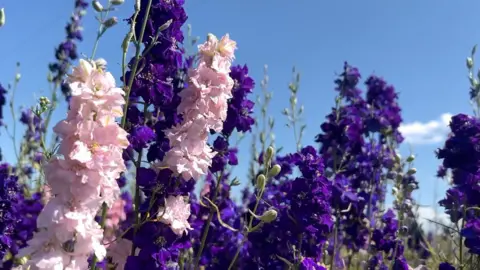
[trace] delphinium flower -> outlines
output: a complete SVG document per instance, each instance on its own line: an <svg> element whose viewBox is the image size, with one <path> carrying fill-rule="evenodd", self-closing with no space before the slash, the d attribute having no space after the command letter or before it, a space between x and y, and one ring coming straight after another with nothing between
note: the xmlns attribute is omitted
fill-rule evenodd
<svg viewBox="0 0 480 270"><path fill-rule="evenodd" d="M263 198L258 208L260 212L273 208L278 211L278 217L272 222L263 224L259 230L248 234L248 248L245 252L245 256L241 257L237 266L247 269L253 268L270 269L281 269L288 262L294 265L313 264L321 270L322 255L328 236L332 229L333 221L330 200L332 193L332 185L324 175L324 166L321 158L313 147L307 146L298 153L291 155L292 162L300 169L301 176L289 181L284 181L280 183L267 185ZM253 207L257 199L252 195L249 209Z"/></svg>
<svg viewBox="0 0 480 270"><path fill-rule="evenodd" d="M194 204L192 218L195 227L194 238L201 240L194 245L194 252L199 264L210 269L221 269L227 267L233 258L238 246L242 242L241 225L242 220L239 214L241 210L230 197L230 189L240 183L237 179L229 180L229 169L238 164L238 148L229 146L231 135L235 130L239 134L250 131L254 121L251 116L254 103L249 99L248 94L253 91L254 81L248 74L248 67L233 66L230 75L234 82L232 93L232 98L228 100L227 116L220 133L213 142L212 146L216 154L213 158L206 181L200 195L199 201L203 201L203 205L198 203ZM204 196L213 202L217 207L220 213L220 221L215 213L216 209L212 209L211 205L205 201ZM226 228L224 224L236 229L236 231Z"/></svg>
<svg viewBox="0 0 480 270"><path fill-rule="evenodd" d="M188 74L191 79L187 84L185 77L189 62L183 63L183 50L180 46L184 38L180 28L187 18L182 6L184 1L152 1L143 43L148 50L144 55L145 66L133 79L130 95L130 105L127 112L127 128L131 131L129 139L134 145L138 160L142 159L143 149L148 148L147 160L151 163L151 167L142 167L140 163L136 162L137 167L136 182L146 197L140 208L141 215L140 220L150 219L128 233L125 237L133 241L133 250L139 251L138 256L129 256L126 265L127 269L164 267L176 264L181 252L190 248L189 225L185 219L190 215L190 205L188 201L193 193L194 180L206 174L213 155L210 149L211 157L197 155L208 147L205 137L212 127L218 130L222 125L228 106L227 100L219 88L212 87L212 92L208 96L216 99L221 98L217 104L221 107L214 107L212 102L208 103L208 97L194 91L201 88L207 75L219 76L205 67L189 71L194 73L198 71L207 72L195 76ZM228 76L230 66L215 66L219 57L214 57L213 66L221 71L219 85L229 83L233 86L233 81ZM140 1L140 11L137 17L145 17L149 1ZM174 163L178 160L186 165L199 166L188 171ZM138 126L144 126L154 130L154 140L147 134L153 134L146 129L138 130ZM188 158L196 156L199 163L191 163ZM160 42L151 43L151 37L158 37ZM141 30L140 24L136 24L137 38ZM130 80L131 70L125 75L125 81ZM225 47L221 47L217 54L224 53ZM134 58L129 67L134 67ZM138 104L145 107L141 111ZM199 122L202 118L208 121ZM210 90L207 86L202 90ZM193 97L199 98L197 103ZM222 82L222 77L228 81Z"/></svg>
<svg viewBox="0 0 480 270"><path fill-rule="evenodd" d="M61 121L54 127L54 131L62 138L58 155L52 158L45 167L45 177L54 197L49 200L38 217L37 222L38 230L25 248L20 251L19 256L29 255L29 260L23 267L35 267L39 269L51 269L56 266L65 269L87 269L88 259L92 252L101 261L105 256L106 250L102 242L104 229L95 221L95 216L104 202L109 208L121 193L116 180L125 169L121 151L129 144L125 133L113 119L122 116L123 90L115 87L115 82L112 75L96 65L93 61L80 60L80 65L74 69L69 79L72 96L66 119Z"/></svg>
<svg viewBox="0 0 480 270"><path fill-rule="evenodd" d="M374 228L375 222L374 214L385 199L387 172L393 169L395 153L394 148L404 140L398 129L401 122L400 109L397 102L398 97L393 87L389 85L381 78L374 76L370 76L365 83L367 87L366 98L362 98L362 90L357 87L361 77L358 69L345 63L343 72L335 82L337 86L335 90L339 93L336 99L336 106L327 117L327 121L321 125L322 132L317 136L316 140L320 145L320 152L324 158L326 175L333 183L332 207L334 208L337 222L335 232L330 240L329 251L334 258L343 246L351 251L346 261L349 268L351 260L355 253L367 247L370 228Z"/></svg>
<svg viewBox="0 0 480 270"><path fill-rule="evenodd" d="M189 243L188 235L179 236L174 233L168 224L161 222L160 208L165 206L166 200L171 195L176 199L188 199L193 191L194 180L174 176L170 170L158 166L170 148L170 143L164 132L183 121L176 110L182 99L178 94L184 87L186 70L190 67L183 65L183 35L181 28L187 18L182 1L143 0L135 2L135 14L128 20L139 42L143 43L142 68L137 70L139 58L134 57L128 65L129 69L122 78L128 91L128 107L126 113L126 129L129 133L129 140L132 146L124 152L124 160L136 166L135 187L135 211L132 223L133 229L127 231L122 243L130 243L132 253L139 256L129 256L125 263L125 269L131 269L164 267L168 264L177 262L179 250ZM145 154L150 166L145 166L146 162L143 159ZM142 204L140 191L145 195ZM142 20L148 20L143 29Z"/></svg>
<svg viewBox="0 0 480 270"><path fill-rule="evenodd" d="M9 260L5 260L3 263L2 269L11 269L14 265L19 249L26 247L28 242L33 236L37 228L36 220L43 207L42 198L42 194L39 192L31 194L26 194L28 189L28 187L24 185L19 185L19 191L17 195L17 198L12 205L12 211L15 211L16 217L19 221L14 228L13 233L11 236L12 240L12 246L10 249Z"/></svg>
<svg viewBox="0 0 480 270"><path fill-rule="evenodd" d="M71 16L70 21L65 28L66 32L66 39L56 48L55 55L57 62L52 63L48 66L53 75L52 82L57 86L61 86L62 92L67 100L68 100L71 94L71 90L68 84L64 83L65 76L68 72L72 62L78 58L77 47L76 42L83 40L82 32L81 19L85 15L88 4L85 0L74 0L74 10Z"/></svg>
<svg viewBox="0 0 480 270"><path fill-rule="evenodd" d="M461 233L460 240L464 239L464 245L468 248L469 252L475 255L480 255L480 250L479 245L480 241L479 226L480 221L477 216L478 210L471 208L476 207L480 204L480 189L478 186L479 179L478 172L480 157L480 153L477 146L480 135L480 120L474 117L462 114L459 114L452 117L450 125L451 132L443 147L436 152L439 159L443 159L443 167L451 171L452 175L452 187L446 191L446 197L438 203L444 207L452 222L456 223L461 220Z"/></svg>
<svg viewBox="0 0 480 270"><path fill-rule="evenodd" d="M393 269L404 270L408 270L408 265L403 255L404 247L402 241L398 238L399 228L399 224L392 209L389 209L382 217L380 225L373 231L371 239L372 243L370 247L376 255L371 258L369 262L369 269L374 269L377 267L385 267L384 262L379 258L387 258L393 261L392 264Z"/></svg>
<svg viewBox="0 0 480 270"><path fill-rule="evenodd" d="M21 190L17 182L17 177L11 173L11 169L9 165L3 162L0 166L0 266L4 256L8 253L16 253L16 245L15 240L13 237L15 233L15 229L21 222L14 206L18 203L18 196Z"/></svg>
<svg viewBox="0 0 480 270"><path fill-rule="evenodd" d="M6 97L7 91L0 83L0 126L2 126L4 125L3 120L3 106L5 106L6 102Z"/></svg>
<svg viewBox="0 0 480 270"><path fill-rule="evenodd" d="M28 108L23 110L19 121L26 126L25 132L20 148L20 155L18 167L22 167L21 171L17 171L20 178L23 182L27 181L23 178L31 179L34 169L39 169L44 159L44 155L42 152L42 142L46 129L44 121L40 114L35 114L32 109Z"/></svg>

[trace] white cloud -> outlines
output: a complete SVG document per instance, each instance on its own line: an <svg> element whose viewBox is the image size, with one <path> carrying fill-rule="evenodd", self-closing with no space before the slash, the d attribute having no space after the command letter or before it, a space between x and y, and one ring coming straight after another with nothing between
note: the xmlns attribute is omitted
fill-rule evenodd
<svg viewBox="0 0 480 270"><path fill-rule="evenodd" d="M416 212L417 216L418 214L417 220L419 224L422 224L422 228L426 231L433 231L440 230L441 232L443 226L434 223L436 222L444 225L449 226L451 223L448 215L442 211L436 211L433 207L427 206L419 206ZM431 222L431 221L435 221L435 222Z"/></svg>
<svg viewBox="0 0 480 270"><path fill-rule="evenodd" d="M437 120L433 120L428 122L424 122L414 121L416 122L402 124L399 129L402 134L405 138L405 142L413 144L433 144L443 142L445 138L449 131L448 125L449 125L452 115L448 113L444 113Z"/></svg>

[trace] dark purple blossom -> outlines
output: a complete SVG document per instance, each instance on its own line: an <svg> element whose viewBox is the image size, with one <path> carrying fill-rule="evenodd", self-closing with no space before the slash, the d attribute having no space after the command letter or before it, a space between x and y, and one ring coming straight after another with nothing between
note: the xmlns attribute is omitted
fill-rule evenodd
<svg viewBox="0 0 480 270"><path fill-rule="evenodd" d="M69 22L65 28L66 34L66 39L59 44L55 51L56 62L50 63L49 68L53 75L52 82L61 87L62 92L67 100L67 102L71 94L69 86L63 82L65 77L72 62L78 58L76 41L83 41L81 21L85 13L85 11L88 6L87 2L83 0L75 0L74 9Z"/></svg>

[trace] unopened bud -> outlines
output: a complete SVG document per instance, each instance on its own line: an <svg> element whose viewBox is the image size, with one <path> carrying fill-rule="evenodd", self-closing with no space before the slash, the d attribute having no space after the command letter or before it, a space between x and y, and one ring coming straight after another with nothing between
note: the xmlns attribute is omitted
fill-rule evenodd
<svg viewBox="0 0 480 270"><path fill-rule="evenodd" d="M401 158L402 158L400 154L399 153L395 153L395 159L399 164L401 162Z"/></svg>
<svg viewBox="0 0 480 270"><path fill-rule="evenodd" d="M466 62L467 68L469 69L473 68L473 59L471 57L467 57Z"/></svg>
<svg viewBox="0 0 480 270"><path fill-rule="evenodd" d="M134 7L135 11L140 11L141 4L140 6L140 4L141 0L135 0L135 2Z"/></svg>
<svg viewBox="0 0 480 270"><path fill-rule="evenodd" d="M39 98L40 107L41 106L46 106L50 104L50 102L48 98L43 96Z"/></svg>
<svg viewBox="0 0 480 270"><path fill-rule="evenodd" d="M417 169L416 168L412 168L410 169L406 172L410 175L412 175L416 173L417 171Z"/></svg>
<svg viewBox="0 0 480 270"><path fill-rule="evenodd" d="M396 187L392 187L392 195L396 196L394 195L398 194L398 189Z"/></svg>
<svg viewBox="0 0 480 270"><path fill-rule="evenodd" d="M240 184L240 180L239 182L238 177L236 177L231 181L230 186L239 186Z"/></svg>
<svg viewBox="0 0 480 270"><path fill-rule="evenodd" d="M21 74L19 73L18 72L15 76L15 80L16 82L20 81L21 77Z"/></svg>
<svg viewBox="0 0 480 270"><path fill-rule="evenodd" d="M262 144L265 143L266 137L264 132L261 132L260 135L260 141Z"/></svg>
<svg viewBox="0 0 480 270"><path fill-rule="evenodd" d="M5 24L6 20L4 8L1 8L0 11L0 27L1 27Z"/></svg>
<svg viewBox="0 0 480 270"><path fill-rule="evenodd" d="M131 40L133 37L133 31L129 31L131 32L128 32L124 39L122 43L122 48L125 53L128 49L129 43L130 45Z"/></svg>
<svg viewBox="0 0 480 270"><path fill-rule="evenodd" d="M258 190L263 191L265 188L266 182L266 178L264 174L261 174L257 176L256 182L256 186Z"/></svg>
<svg viewBox="0 0 480 270"><path fill-rule="evenodd" d="M102 12L104 8L103 7L101 3L95 0L93 2L92 0L92 5L94 9L98 12Z"/></svg>
<svg viewBox="0 0 480 270"><path fill-rule="evenodd" d="M281 170L281 166L277 164L276 164L269 170L269 174L268 172L269 177L273 177L277 176L280 172Z"/></svg>
<svg viewBox="0 0 480 270"><path fill-rule="evenodd" d="M418 186L414 183L410 183L409 185L408 183L408 188L412 190L415 190L417 187Z"/></svg>
<svg viewBox="0 0 480 270"><path fill-rule="evenodd" d="M110 0L110 3L113 5L122 5L124 2L124 0Z"/></svg>
<svg viewBox="0 0 480 270"><path fill-rule="evenodd" d="M19 265L23 265L27 263L29 259L28 256L23 256L25 257L17 258L16 257L16 261L17 261Z"/></svg>
<svg viewBox="0 0 480 270"><path fill-rule="evenodd" d="M104 26L107 28L108 28L112 27L118 23L118 18L116 17L112 17L108 19L104 22Z"/></svg>
<svg viewBox="0 0 480 270"><path fill-rule="evenodd" d="M282 111L282 115L283 113L286 117L287 116L289 115L289 111L288 108L286 108Z"/></svg>
<svg viewBox="0 0 480 270"><path fill-rule="evenodd" d="M265 159L263 160L267 161L271 160L273 156L274 152L274 150L272 146L269 146L266 150L265 155Z"/></svg>
<svg viewBox="0 0 480 270"><path fill-rule="evenodd" d="M278 214L276 210L270 209L263 213L259 218L262 221L266 223L269 223L275 221L275 218L276 220Z"/></svg>
<svg viewBox="0 0 480 270"><path fill-rule="evenodd" d="M96 60L95 59L95 64L98 69L100 69L105 70L105 69L107 65L107 61L105 59L101 58L100 58Z"/></svg>
<svg viewBox="0 0 480 270"><path fill-rule="evenodd" d="M172 22L172 19L169 20L159 27L158 31L160 32L165 30L168 29Z"/></svg>

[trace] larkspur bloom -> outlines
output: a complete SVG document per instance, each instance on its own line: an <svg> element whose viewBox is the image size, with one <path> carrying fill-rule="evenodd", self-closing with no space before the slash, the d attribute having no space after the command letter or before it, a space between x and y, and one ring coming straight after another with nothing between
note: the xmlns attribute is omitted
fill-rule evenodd
<svg viewBox="0 0 480 270"><path fill-rule="evenodd" d="M57 62L50 63L49 68L53 75L52 81L57 85L60 85L62 92L67 100L71 97L71 90L68 84L64 83L65 76L68 72L68 70L72 64L78 57L76 41L83 41L81 21L86 12L86 8L88 7L88 3L83 0L74 0L74 10L71 16L70 21L65 28L66 34L66 39L56 48L55 55Z"/></svg>
<svg viewBox="0 0 480 270"><path fill-rule="evenodd" d="M121 151L129 145L125 133L114 120L122 114L123 90L115 87L115 82L111 74L96 66L94 62L80 60L80 65L74 69L69 79L69 86L72 91L69 110L66 119L61 121L54 127L54 131L62 138L58 156L51 159L45 167L45 177L54 197L49 200L38 217L37 221L38 231L25 248L20 251L19 256L30 255L29 261L22 267L33 267L37 269L84 269L88 267L88 258L93 253L101 262L107 253L102 242L103 230L95 220L95 216L104 202L110 208L121 193L116 180L125 169Z"/></svg>
<svg viewBox="0 0 480 270"><path fill-rule="evenodd" d="M166 154L164 162L175 172L180 175L186 180L192 178L197 180L201 176L205 176L215 154L207 144L208 135L210 130L220 132L227 116L228 104L228 99L232 98L233 79L229 76L231 63L236 45L227 35L220 40L210 34L206 43L199 46L200 56L200 61L197 68L189 71L189 86L179 93L182 99L177 111L184 116L184 121L166 132L172 148Z"/></svg>

